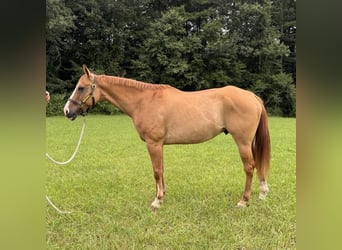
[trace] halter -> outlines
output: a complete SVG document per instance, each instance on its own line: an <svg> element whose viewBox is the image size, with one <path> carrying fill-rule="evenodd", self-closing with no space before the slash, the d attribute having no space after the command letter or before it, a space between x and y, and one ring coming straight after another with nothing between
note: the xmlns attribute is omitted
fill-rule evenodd
<svg viewBox="0 0 342 250"><path fill-rule="evenodd" d="M73 103L80 106L81 114L81 115L85 115L88 111L89 110L89 106L86 103L87 101L91 96L92 100L92 104L91 108L94 108L95 106L95 99L93 95L93 93L96 87L96 83L95 82L96 78L94 74L94 78L91 86L91 90L89 94L82 100L81 101L75 100L74 100L70 98L68 100ZM88 109L84 112L82 108L84 104L88 106Z"/></svg>

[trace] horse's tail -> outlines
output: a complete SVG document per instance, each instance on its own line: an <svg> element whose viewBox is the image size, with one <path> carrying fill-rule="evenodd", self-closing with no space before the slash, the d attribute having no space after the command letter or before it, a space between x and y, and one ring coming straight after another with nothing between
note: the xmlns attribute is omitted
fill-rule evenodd
<svg viewBox="0 0 342 250"><path fill-rule="evenodd" d="M258 98L262 106L262 110L260 120L256 132L252 146L252 150L255 161L255 165L259 179L262 181L266 180L269 172L270 164L270 157L271 151L270 138L268 124L268 118L266 110L262 100Z"/></svg>

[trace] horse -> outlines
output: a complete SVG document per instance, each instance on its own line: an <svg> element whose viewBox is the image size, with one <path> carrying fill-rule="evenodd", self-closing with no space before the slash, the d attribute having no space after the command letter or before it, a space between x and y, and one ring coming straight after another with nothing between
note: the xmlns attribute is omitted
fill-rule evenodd
<svg viewBox="0 0 342 250"><path fill-rule="evenodd" d="M259 199L264 200L269 190L267 181L270 165L270 154L271 150L267 111L261 98L249 91L230 85L218 88L194 91L182 91L169 85L147 83L131 79L107 75L98 75L90 71L87 66L83 65L84 74L80 77L76 86L66 103L63 110L66 117L71 120L75 120L78 115L84 115L100 101L108 101L125 113L131 118L140 137L145 142L151 160L156 187L156 193L150 208L155 211L160 208L166 191L163 175L164 170L163 159L163 146L173 144L191 144L200 143L213 138L221 133L230 134L236 143L243 165L246 178L244 192L236 206L241 207L246 207L251 196L251 186L255 167L260 184Z"/></svg>

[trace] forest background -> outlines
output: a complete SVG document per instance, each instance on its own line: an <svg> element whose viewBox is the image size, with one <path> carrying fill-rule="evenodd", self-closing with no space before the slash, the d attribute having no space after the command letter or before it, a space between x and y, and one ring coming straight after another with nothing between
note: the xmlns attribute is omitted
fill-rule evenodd
<svg viewBox="0 0 342 250"><path fill-rule="evenodd" d="M270 115L296 117L296 0L175 0L81 0L46 0L46 88L51 94L51 101L46 110L46 115L61 115L64 104L74 88L79 77L83 74L81 65L86 64L94 73L114 75L139 80L144 82L169 84L184 91L190 91L232 85L253 91L263 99ZM92 112L112 114L119 112L114 106L103 101Z"/></svg>

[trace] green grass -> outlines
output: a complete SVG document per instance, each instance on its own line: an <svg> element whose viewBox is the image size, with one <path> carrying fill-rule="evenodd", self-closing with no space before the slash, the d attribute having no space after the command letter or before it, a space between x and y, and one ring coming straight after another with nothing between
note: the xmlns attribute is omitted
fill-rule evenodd
<svg viewBox="0 0 342 250"><path fill-rule="evenodd" d="M91 115L86 118L86 126L83 140L78 153L71 163L63 166L57 165L46 159L47 169L46 188L48 197L61 209L75 211L68 215L59 214L47 203L47 249L296 249L296 139L295 134L296 120L292 118L269 117L272 148L271 169L269 179L270 192L265 201L258 200L259 184L255 174L253 184L252 197L248 208L240 209L235 207L243 192L245 177L236 146L230 135L220 135L206 143L191 145L172 145L164 147L165 179L167 190L162 207L154 214L149 207L155 195L155 185L149 156L144 143L140 140L131 120L125 115L111 116ZM50 117L46 119L47 143L47 152L57 160L64 161L70 157L76 147L83 121L82 116L72 122L63 117Z"/></svg>

